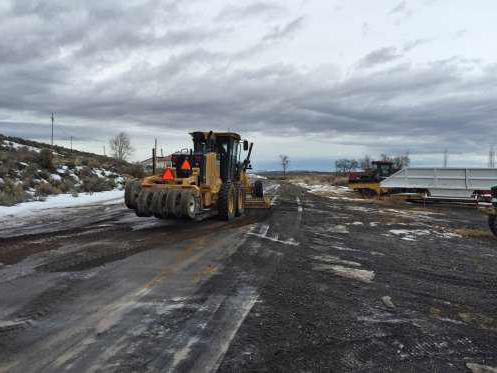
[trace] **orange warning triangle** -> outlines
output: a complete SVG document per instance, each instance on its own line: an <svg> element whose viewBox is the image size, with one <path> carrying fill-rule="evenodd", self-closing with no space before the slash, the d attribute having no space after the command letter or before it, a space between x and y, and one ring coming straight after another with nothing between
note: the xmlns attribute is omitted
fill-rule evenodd
<svg viewBox="0 0 497 373"><path fill-rule="evenodd" d="M163 173L162 178L164 180L174 180L174 175L171 169L170 168L166 168Z"/></svg>
<svg viewBox="0 0 497 373"><path fill-rule="evenodd" d="M188 160L189 159L185 159L181 166L181 170L190 170L191 168L190 164Z"/></svg>

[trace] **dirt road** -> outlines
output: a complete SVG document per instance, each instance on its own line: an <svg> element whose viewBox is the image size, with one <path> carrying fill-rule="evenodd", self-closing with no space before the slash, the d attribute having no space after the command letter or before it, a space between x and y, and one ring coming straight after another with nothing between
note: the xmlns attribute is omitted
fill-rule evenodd
<svg viewBox="0 0 497 373"><path fill-rule="evenodd" d="M348 198L316 196L290 184L269 183L274 205L271 211L251 214L231 223L210 220L199 223L180 223L138 218L115 201L104 205L79 207L9 222L0 229L0 349L0 371L19 372L99 371L106 372L138 371L221 372L241 371L432 372L469 372L468 364L497 365L497 242L490 238L463 238L457 232L457 228L484 228L485 221L475 210L408 207L395 208Z"/></svg>

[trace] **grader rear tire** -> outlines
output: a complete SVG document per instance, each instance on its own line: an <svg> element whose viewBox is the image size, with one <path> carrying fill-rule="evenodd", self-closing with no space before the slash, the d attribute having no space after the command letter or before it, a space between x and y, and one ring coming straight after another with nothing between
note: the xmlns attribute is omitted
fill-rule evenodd
<svg viewBox="0 0 497 373"><path fill-rule="evenodd" d="M139 195L137 200L137 204L136 215L140 217L148 217L152 216L151 205L152 200L153 196L153 193L147 190L142 190Z"/></svg>
<svg viewBox="0 0 497 373"><path fill-rule="evenodd" d="M493 234L497 237L497 215L489 215L488 219L489 227Z"/></svg>
<svg viewBox="0 0 497 373"><path fill-rule="evenodd" d="M170 217L174 217L178 218L181 217L180 198L180 190L173 189L168 192L166 203L167 209L167 216Z"/></svg>
<svg viewBox="0 0 497 373"><path fill-rule="evenodd" d="M181 193L181 212L183 217L191 219L195 218L199 211L199 202L191 190L183 190Z"/></svg>
<svg viewBox="0 0 497 373"><path fill-rule="evenodd" d="M218 203L218 207L219 215L222 220L229 221L235 218L236 210L236 193L234 185L231 183L227 183L222 185L219 192Z"/></svg>
<svg viewBox="0 0 497 373"><path fill-rule="evenodd" d="M141 186L139 180L137 179L131 179L133 180L129 180L126 184L125 191L125 205L130 209L136 209L137 207L137 199L139 195L141 190Z"/></svg>
<svg viewBox="0 0 497 373"><path fill-rule="evenodd" d="M156 218L161 219L163 218L163 214L162 201L164 195L164 191L157 191L159 192L154 192L153 198L151 204L151 210L153 214Z"/></svg>

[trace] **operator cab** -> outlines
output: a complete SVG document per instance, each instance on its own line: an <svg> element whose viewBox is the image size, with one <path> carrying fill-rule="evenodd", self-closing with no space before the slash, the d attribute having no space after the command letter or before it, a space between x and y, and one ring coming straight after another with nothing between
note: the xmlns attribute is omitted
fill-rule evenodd
<svg viewBox="0 0 497 373"><path fill-rule="evenodd" d="M388 177L392 175L394 171L393 168L393 163L390 161L373 161L372 163L376 168L375 177L379 180L383 180Z"/></svg>
<svg viewBox="0 0 497 373"><path fill-rule="evenodd" d="M223 182L228 182L234 180L238 172L240 163L242 147L240 143L241 139L237 133L227 132L193 132L191 134L194 145L194 150L193 154L201 154L203 155L209 152L213 152L217 154L218 161L220 166L220 175ZM243 148L246 149L246 142L243 142Z"/></svg>

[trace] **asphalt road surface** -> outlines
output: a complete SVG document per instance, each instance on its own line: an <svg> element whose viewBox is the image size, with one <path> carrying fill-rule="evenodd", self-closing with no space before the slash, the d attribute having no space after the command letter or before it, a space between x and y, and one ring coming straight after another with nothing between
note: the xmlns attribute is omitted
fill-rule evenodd
<svg viewBox="0 0 497 373"><path fill-rule="evenodd" d="M65 209L19 220L13 217L0 230L0 371L15 372L169 372L225 372L242 371L301 372L468 372L480 366L497 367L497 242L489 237L467 238L457 235L457 228L485 228L485 219L471 209L423 208L416 206L393 207L349 198L315 196L294 185L267 182L274 204L270 211L255 211L231 223L211 219L197 223L138 218L116 201L101 205Z"/></svg>

